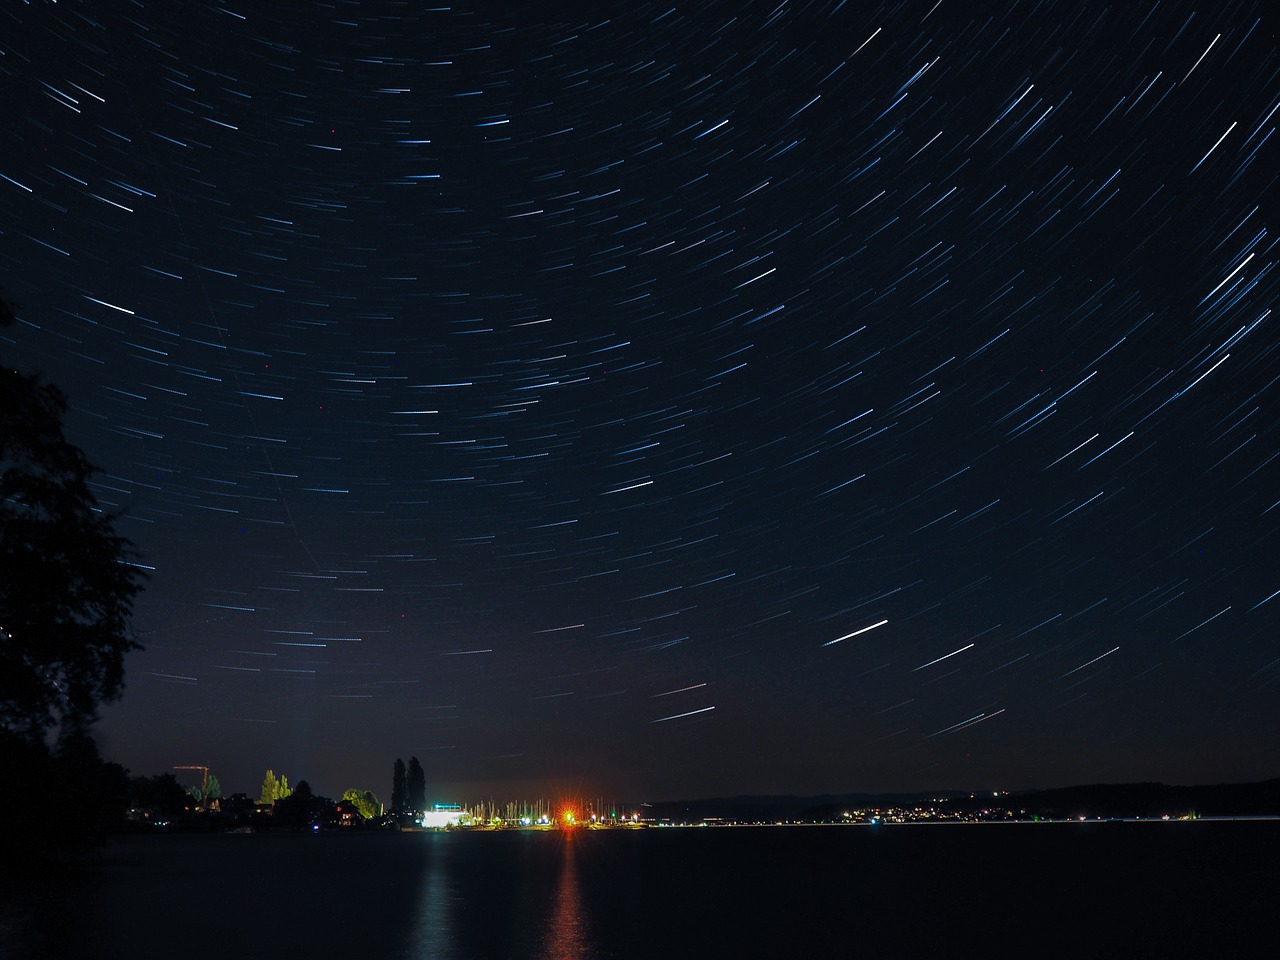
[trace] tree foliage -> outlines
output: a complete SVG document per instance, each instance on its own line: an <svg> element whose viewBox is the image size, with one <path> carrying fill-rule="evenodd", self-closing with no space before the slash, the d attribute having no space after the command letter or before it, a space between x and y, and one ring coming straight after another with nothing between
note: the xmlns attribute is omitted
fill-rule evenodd
<svg viewBox="0 0 1280 960"><path fill-rule="evenodd" d="M299 782L296 788L289 797L283 798L275 804L273 818L282 826L296 828L332 823L334 803L331 799L314 794L308 782L304 780Z"/></svg>
<svg viewBox="0 0 1280 960"><path fill-rule="evenodd" d="M343 800L352 804L364 819L371 819L379 815L381 805L377 798L372 792L367 790L363 791L352 788L345 791L342 796Z"/></svg>
<svg viewBox="0 0 1280 960"><path fill-rule="evenodd" d="M94 472L80 449L65 440L62 423L68 405L64 394L41 379L0 364L0 726L33 744L42 742L53 727L62 737L86 735L100 704L117 699L122 691L124 654L138 647L127 632L133 599L141 587L141 569L131 562L133 546L114 531L114 517L102 511L88 484ZM13 323L13 310L0 300L0 328Z"/></svg>
<svg viewBox="0 0 1280 960"><path fill-rule="evenodd" d="M95 846L123 822L129 794L128 774L117 764L103 762L91 737L77 734L63 737L53 751L43 742L33 742L0 728L0 770L6 789L0 790L0 862L15 876L25 875L28 868L56 853L84 850ZM4 940L0 934L0 955L5 955Z"/></svg>
<svg viewBox="0 0 1280 960"><path fill-rule="evenodd" d="M289 787L287 777L282 775L277 779L272 769L267 769L261 788L260 799L261 804L272 804L290 796L292 792Z"/></svg>
<svg viewBox="0 0 1280 960"><path fill-rule="evenodd" d="M129 780L129 798L131 806L150 811L160 817L178 817L184 812L189 801L189 796L171 772L148 777L136 776Z"/></svg>
<svg viewBox="0 0 1280 960"><path fill-rule="evenodd" d="M191 797L200 803L215 799L220 798L222 794L220 784L216 776L209 774L207 781L207 788L205 783L191 787L189 791Z"/></svg>
<svg viewBox="0 0 1280 960"><path fill-rule="evenodd" d="M407 796L409 807L414 811L423 811L425 804L425 774L416 756L410 758L407 779Z"/></svg>
<svg viewBox="0 0 1280 960"><path fill-rule="evenodd" d="M394 762L393 775L393 786L391 800L391 810L397 814L403 813L407 810L408 798L406 780L406 768L402 759L398 758Z"/></svg>
<svg viewBox="0 0 1280 960"><path fill-rule="evenodd" d="M278 784L275 776L273 770L268 769L265 774L260 793L260 802L263 804L273 804L276 799L276 792Z"/></svg>

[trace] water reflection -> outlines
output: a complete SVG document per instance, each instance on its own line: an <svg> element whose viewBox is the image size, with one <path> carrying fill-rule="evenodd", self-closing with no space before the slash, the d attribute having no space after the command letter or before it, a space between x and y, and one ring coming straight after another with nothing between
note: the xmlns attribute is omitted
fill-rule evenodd
<svg viewBox="0 0 1280 960"><path fill-rule="evenodd" d="M584 960L590 956L590 944L589 927L575 859L575 846L571 834L567 834L563 843L560 868L545 934L542 955L547 960Z"/></svg>
<svg viewBox="0 0 1280 960"><path fill-rule="evenodd" d="M462 899L448 870L450 850L447 841L453 838L440 834L424 837L429 843L429 860L419 893L417 923L412 931L408 955L416 960L446 960L460 956L453 921Z"/></svg>

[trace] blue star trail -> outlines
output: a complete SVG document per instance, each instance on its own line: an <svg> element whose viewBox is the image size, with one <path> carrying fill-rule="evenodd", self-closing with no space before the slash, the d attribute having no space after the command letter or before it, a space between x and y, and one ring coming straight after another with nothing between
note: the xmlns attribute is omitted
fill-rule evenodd
<svg viewBox="0 0 1280 960"><path fill-rule="evenodd" d="M70 435L100 468L93 490L154 571L137 607L127 695L101 722L105 753L144 773L201 756L231 789L252 790L271 765L328 790L385 780L395 755L430 756L428 776L459 795L528 794L546 785L647 797L1143 780L1245 780L1273 776L1280 625L1280 388L1276 221L1280 76L1273 11L1263 3L891 2L528 4L32 2L0 11L0 280L21 321L5 333L5 358L43 372L71 396Z"/></svg>

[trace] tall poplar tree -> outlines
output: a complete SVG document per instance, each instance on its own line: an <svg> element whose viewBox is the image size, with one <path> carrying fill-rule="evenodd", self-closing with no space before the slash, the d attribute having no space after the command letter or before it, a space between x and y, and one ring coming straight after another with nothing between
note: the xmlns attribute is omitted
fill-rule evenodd
<svg viewBox="0 0 1280 960"><path fill-rule="evenodd" d="M292 792L289 787L287 776L281 775L278 779L272 770L268 768L263 781L260 796L260 804L273 804L277 801L289 797Z"/></svg>
<svg viewBox="0 0 1280 960"><path fill-rule="evenodd" d="M260 795L260 803L265 804L274 804L277 798L278 783L272 769L268 769L262 783Z"/></svg>
<svg viewBox="0 0 1280 960"><path fill-rule="evenodd" d="M391 801L392 812L399 814L406 812L408 797L406 782L406 770L402 759L398 758L394 762L393 775L393 785Z"/></svg>
<svg viewBox="0 0 1280 960"><path fill-rule="evenodd" d="M409 762L407 781L408 801L411 810L421 812L425 806L425 773L415 755Z"/></svg>

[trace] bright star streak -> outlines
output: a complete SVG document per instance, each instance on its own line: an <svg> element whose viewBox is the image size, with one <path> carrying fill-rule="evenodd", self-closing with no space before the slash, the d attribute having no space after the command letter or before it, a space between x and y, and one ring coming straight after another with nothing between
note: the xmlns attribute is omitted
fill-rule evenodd
<svg viewBox="0 0 1280 960"><path fill-rule="evenodd" d="M974 642L969 644L948 654L914 668L911 672L915 672L943 661L958 654L974 647Z"/></svg>
<svg viewBox="0 0 1280 960"><path fill-rule="evenodd" d="M1062 679L1084 669L1119 650L1120 648L1117 646L1103 654L1061 675L1058 679Z"/></svg>
<svg viewBox="0 0 1280 960"><path fill-rule="evenodd" d="M654 723L658 723L699 714L714 710L715 706L709 706L704 708L657 719L649 722Z"/></svg>
<svg viewBox="0 0 1280 960"><path fill-rule="evenodd" d="M832 645L875 629L888 623L888 619L884 619L876 623L822 644L823 647Z"/></svg>

